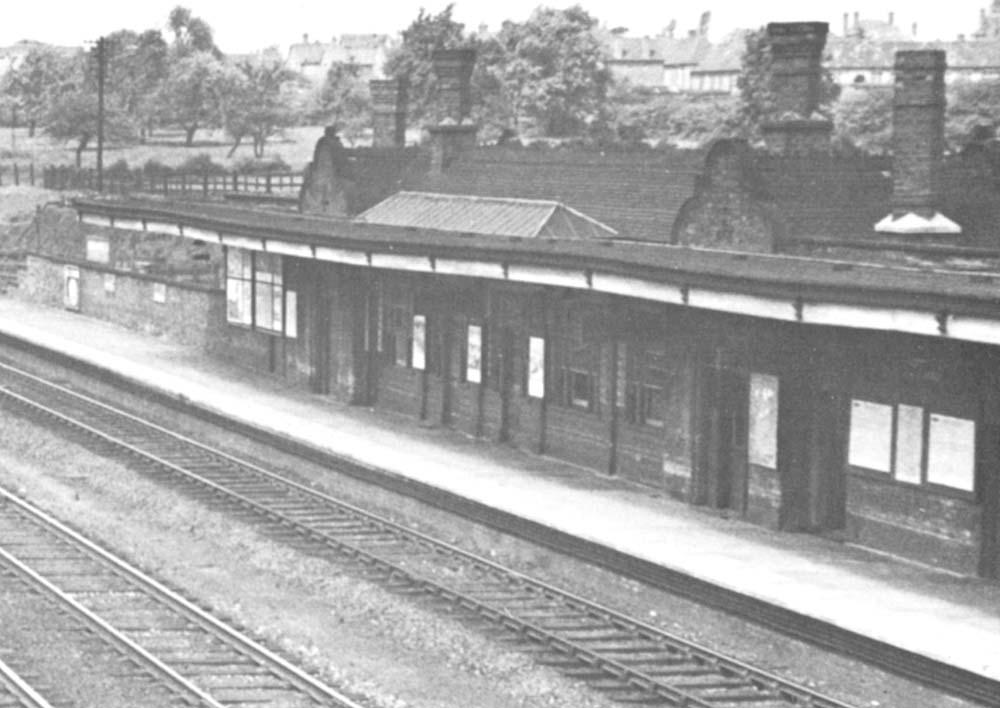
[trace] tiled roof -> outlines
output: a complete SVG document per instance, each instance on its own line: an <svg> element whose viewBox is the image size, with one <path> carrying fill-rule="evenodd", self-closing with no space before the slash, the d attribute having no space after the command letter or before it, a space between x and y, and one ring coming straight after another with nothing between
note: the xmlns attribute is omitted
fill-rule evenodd
<svg viewBox="0 0 1000 708"><path fill-rule="evenodd" d="M310 65L320 65L323 59L326 48L326 46L317 42L311 43L299 43L290 45L287 63L294 68Z"/></svg>
<svg viewBox="0 0 1000 708"><path fill-rule="evenodd" d="M404 188L409 190L509 198L549 200L559 202L584 213L615 229L625 238L655 241L669 241L671 225L683 202L692 194L696 175L702 171L705 152L690 150L641 150L607 153L559 149L541 150L510 148L482 148L461 154L441 175L435 176L414 169L404 179Z"/></svg>
<svg viewBox="0 0 1000 708"><path fill-rule="evenodd" d="M740 72L742 63L742 58L746 48L746 30L738 30L729 34L718 43L710 45L702 57L698 65L693 69L691 73L726 72Z"/></svg>
<svg viewBox="0 0 1000 708"><path fill-rule="evenodd" d="M660 52L664 65L695 65L699 63L711 46L707 38L701 34L693 37L675 38L658 38L660 45Z"/></svg>
<svg viewBox="0 0 1000 708"><path fill-rule="evenodd" d="M813 237L861 241L874 239L873 225L891 212L893 184L891 157L817 157L803 158L760 155L755 162L756 177L764 199L773 203L785 224L788 238ZM978 155L954 155L945 159L941 172L942 191L939 206L942 212L962 226L962 236L956 245L1000 250L1000 190L998 186L1000 159L987 151Z"/></svg>
<svg viewBox="0 0 1000 708"><path fill-rule="evenodd" d="M403 191L392 196L357 216L355 220L364 223L421 228L480 235L514 236L530 238L601 238L617 235L614 230L576 210L554 201L518 199Z"/></svg>

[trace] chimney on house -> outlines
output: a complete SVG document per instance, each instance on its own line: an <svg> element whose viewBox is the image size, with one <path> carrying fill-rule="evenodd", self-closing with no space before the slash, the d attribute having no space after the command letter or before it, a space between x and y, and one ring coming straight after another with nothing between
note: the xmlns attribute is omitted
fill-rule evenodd
<svg viewBox="0 0 1000 708"><path fill-rule="evenodd" d="M911 32L913 37L916 38L918 31L918 26L917 22L913 22L911 28Z"/></svg>
<svg viewBox="0 0 1000 708"><path fill-rule="evenodd" d="M843 35L845 38L849 37L850 33L849 17L849 13L845 12L843 14Z"/></svg>
<svg viewBox="0 0 1000 708"><path fill-rule="evenodd" d="M435 50L432 54L432 62L436 81L437 113L441 117L437 125L428 126L431 151L431 173L441 173L460 151L475 146L477 127L470 119L471 105L471 79L477 54L474 49Z"/></svg>
<svg viewBox="0 0 1000 708"><path fill-rule="evenodd" d="M700 18L698 30L698 36L707 37L709 30L711 18L711 11L704 11Z"/></svg>
<svg viewBox="0 0 1000 708"><path fill-rule="evenodd" d="M895 12L891 11L888 14L888 24L891 26L895 25L894 24L894 13Z"/></svg>
<svg viewBox="0 0 1000 708"><path fill-rule="evenodd" d="M879 233L939 235L961 233L961 227L939 212L941 194L940 171L944 147L944 127L946 100L945 87L946 53L942 50L896 51L892 136L893 162L893 183L892 212L874 226Z"/></svg>
<svg viewBox="0 0 1000 708"><path fill-rule="evenodd" d="M774 114L762 126L765 142L770 150L787 154L813 153L829 150L832 122L818 114L822 75L822 55L829 29L827 23L807 22L803 23L770 23L767 27L767 38L771 54L771 91L774 101Z"/></svg>
<svg viewBox="0 0 1000 708"><path fill-rule="evenodd" d="M304 33L303 36L302 40L303 44L308 44L309 40L309 37L308 33Z"/></svg>
<svg viewBox="0 0 1000 708"><path fill-rule="evenodd" d="M408 108L408 86L404 79L385 79L381 80L370 80L369 84L373 114L373 148L401 148L405 146L406 115Z"/></svg>

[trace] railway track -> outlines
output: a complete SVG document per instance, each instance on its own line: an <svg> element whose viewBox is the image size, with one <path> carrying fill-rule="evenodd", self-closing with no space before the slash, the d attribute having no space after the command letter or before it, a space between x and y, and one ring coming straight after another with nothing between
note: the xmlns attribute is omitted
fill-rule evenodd
<svg viewBox="0 0 1000 708"><path fill-rule="evenodd" d="M147 473L194 496L249 517L269 535L339 563L395 592L427 597L505 630L503 636L537 655L539 662L550 665L621 702L708 708L747 706L754 708L848 708L846 704L703 647L365 511L83 395L8 366L0 364L0 404L20 410L25 415L75 431L99 453L138 461Z"/></svg>
<svg viewBox="0 0 1000 708"><path fill-rule="evenodd" d="M141 675L156 690L169 692L169 698L149 705L202 706L208 708L235 708L265 705L298 708L326 707L355 708L359 706L137 569L122 561L50 516L8 492L0 488L0 587L44 596L56 609L45 616L45 623L70 621L127 660L124 671ZM21 691L21 705L40 705L31 702L41 691Z"/></svg>
<svg viewBox="0 0 1000 708"><path fill-rule="evenodd" d="M5 663L0 660L0 708L54 708L37 690Z"/></svg>

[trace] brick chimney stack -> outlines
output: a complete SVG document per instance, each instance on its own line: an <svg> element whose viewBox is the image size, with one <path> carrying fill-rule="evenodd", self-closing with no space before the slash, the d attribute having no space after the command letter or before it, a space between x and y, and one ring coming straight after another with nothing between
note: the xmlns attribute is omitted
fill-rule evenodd
<svg viewBox="0 0 1000 708"><path fill-rule="evenodd" d="M441 118L440 122L427 128L430 136L431 158L431 173L439 173L448 166L460 151L475 146L477 127L469 118L471 110L471 77L475 66L476 54L475 49L451 49L447 50L437 50L432 53L432 60L436 81L437 113Z"/></svg>
<svg viewBox="0 0 1000 708"><path fill-rule="evenodd" d="M767 38L771 54L771 91L775 104L773 116L762 127L766 144L770 150L787 154L798 154L829 150L832 122L816 113L819 104L822 75L822 55L829 29L827 23L804 22L800 23L770 23L767 27Z"/></svg>
<svg viewBox="0 0 1000 708"><path fill-rule="evenodd" d="M893 154L893 185L892 212L874 226L877 232L897 234L959 234L962 228L939 212L941 189L939 181L944 145L944 127L946 100L945 87L946 53L941 50L915 50L896 52L892 142Z"/></svg>
<svg viewBox="0 0 1000 708"><path fill-rule="evenodd" d="M405 146L406 115L408 108L408 88L406 82L401 79L369 80L373 114L373 148L401 148Z"/></svg>

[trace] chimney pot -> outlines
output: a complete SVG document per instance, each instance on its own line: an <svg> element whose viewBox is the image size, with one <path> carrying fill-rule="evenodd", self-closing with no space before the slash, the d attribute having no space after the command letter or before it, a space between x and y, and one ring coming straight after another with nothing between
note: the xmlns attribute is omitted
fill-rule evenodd
<svg viewBox="0 0 1000 708"><path fill-rule="evenodd" d="M439 106L444 116L452 118L458 124L469 115L471 108L471 78L475 64L476 56L476 49L445 49L432 52L432 62L437 84Z"/></svg>
<svg viewBox="0 0 1000 708"><path fill-rule="evenodd" d="M302 42L304 43L308 43L309 39L309 37L308 33L304 33L303 35Z"/></svg>
<svg viewBox="0 0 1000 708"><path fill-rule="evenodd" d="M896 51L892 138L893 160L893 184L892 213L876 225L876 231L900 234L940 234L961 232L959 226L940 214L940 169L944 148L944 126L946 99L945 87L946 53L941 50Z"/></svg>
<svg viewBox="0 0 1000 708"><path fill-rule="evenodd" d="M475 146L477 127L467 120L471 111L471 78L475 65L476 49L450 49L432 51L432 62L437 84L438 111L441 118L437 125L429 126L431 161L431 174L441 174L460 152Z"/></svg>
<svg viewBox="0 0 1000 708"><path fill-rule="evenodd" d="M373 115L373 148L401 148L405 146L406 116L408 108L408 85L403 79L383 79L369 81Z"/></svg>
<svg viewBox="0 0 1000 708"><path fill-rule="evenodd" d="M822 55L829 29L827 23L815 22L770 23L766 30L772 58L771 77L771 92L774 98L774 111L770 120L762 126L766 141L770 149L782 152L810 152L828 150L832 125L829 120L815 117L819 104L822 69Z"/></svg>

